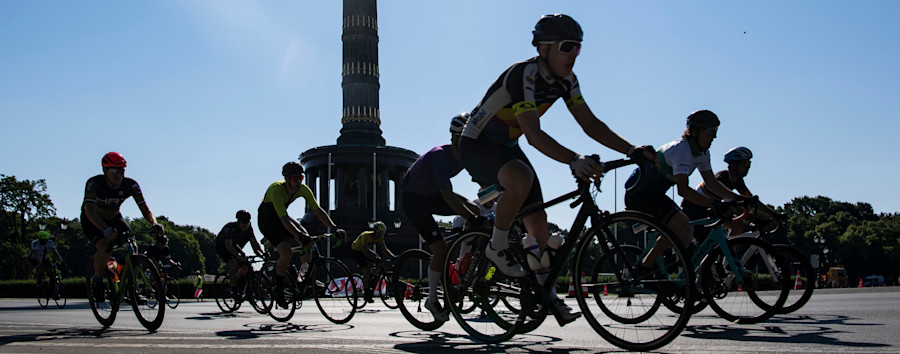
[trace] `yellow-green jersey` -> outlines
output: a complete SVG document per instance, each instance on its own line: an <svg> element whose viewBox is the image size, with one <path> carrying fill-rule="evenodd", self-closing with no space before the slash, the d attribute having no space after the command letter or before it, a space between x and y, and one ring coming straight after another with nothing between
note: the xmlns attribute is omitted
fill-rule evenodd
<svg viewBox="0 0 900 354"><path fill-rule="evenodd" d="M363 231L354 241L351 246L352 250L357 251L362 251L368 248L374 244L379 244L384 245L384 236L378 237L375 231Z"/></svg>
<svg viewBox="0 0 900 354"><path fill-rule="evenodd" d="M271 203L278 217L282 217L286 215L288 206L295 200L299 198L303 197L311 210L318 210L320 208L310 188L306 185L302 183L299 190L292 195L288 195L284 185L286 182L282 180L271 184L266 191L264 196L263 203Z"/></svg>

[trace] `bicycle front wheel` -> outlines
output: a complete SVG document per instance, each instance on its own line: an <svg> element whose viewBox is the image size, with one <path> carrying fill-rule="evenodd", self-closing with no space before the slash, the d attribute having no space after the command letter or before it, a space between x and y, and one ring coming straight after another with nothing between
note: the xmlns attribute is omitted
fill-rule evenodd
<svg viewBox="0 0 900 354"><path fill-rule="evenodd" d="M375 289L378 293L381 300L386 307L390 309L398 309L398 303L393 293L392 288L390 285L392 281L385 272L380 272L377 282L375 284Z"/></svg>
<svg viewBox="0 0 900 354"><path fill-rule="evenodd" d="M228 272L221 272L216 277L214 281L214 289L218 289L218 294L215 298L216 303L222 312L227 313L232 313L238 309L239 305L235 300L233 290L232 283Z"/></svg>
<svg viewBox="0 0 900 354"><path fill-rule="evenodd" d="M701 264L700 277L704 293L711 308L724 319L739 324L754 324L769 320L781 307L787 298L789 282L789 278L781 274L784 260L771 244L753 237L736 237L727 240L727 250L715 247Z"/></svg>
<svg viewBox="0 0 900 354"><path fill-rule="evenodd" d="M246 287L247 291L247 300L258 314L267 314L271 307L272 303L271 298L268 297L268 293L263 291L260 282L260 273L256 272L249 273L248 283Z"/></svg>
<svg viewBox="0 0 900 354"><path fill-rule="evenodd" d="M166 301L165 296L165 289L154 263L144 256L140 255L135 255L131 256L132 262L131 287L131 299L133 310L139 321L144 327L152 332L157 330L161 325L163 321L165 313L165 308L162 304Z"/></svg>
<svg viewBox="0 0 900 354"><path fill-rule="evenodd" d="M350 283L349 285L354 286L357 296L365 292L364 285L362 277L359 273L352 273ZM360 310L366 306L367 302L363 299L357 299L356 305L356 309Z"/></svg>
<svg viewBox="0 0 900 354"><path fill-rule="evenodd" d="M312 292L317 306L322 314L333 323L340 324L348 322L355 315L358 298L355 287L351 281L351 273L343 263L333 258L324 258L315 264L312 270L313 279L309 280L308 286L312 286Z"/></svg>
<svg viewBox="0 0 900 354"><path fill-rule="evenodd" d="M104 271L102 282L103 294L104 295L102 300L95 297L92 285L92 279L95 273L94 268L93 261L89 261L86 266L86 273L85 278L86 292L88 295L88 301L94 316L104 328L108 328L114 323L119 307L119 302L116 290L119 283L115 282L112 275L109 271Z"/></svg>
<svg viewBox="0 0 900 354"><path fill-rule="evenodd" d="M45 280L43 283L37 284L36 283L35 290L36 291L35 295L39 304L41 308L45 308L48 306L50 299L50 293L48 284Z"/></svg>
<svg viewBox="0 0 900 354"><path fill-rule="evenodd" d="M690 261L680 241L664 223L647 214L634 211L624 211L605 216L591 218L595 228L589 229L577 247L574 276L574 283L576 298L585 318L597 333L612 344L624 349L636 351L651 351L669 343L681 333L690 318L693 305L672 309L661 308L660 304L663 298L684 298L686 304L693 304L695 294L693 290L694 276ZM635 269L640 266L648 241L664 242L671 246L654 264L655 266L635 277ZM581 281L580 274L591 274L585 281Z"/></svg>
<svg viewBox="0 0 900 354"><path fill-rule="evenodd" d="M777 314L787 314L798 310L806 304L812 296L815 286L816 272L808 258L800 251L792 246L784 244L773 245L776 249L785 258L785 267L782 273L786 276L791 276L795 277L789 283L790 288L788 298Z"/></svg>
<svg viewBox="0 0 900 354"><path fill-rule="evenodd" d="M167 277L166 280L166 303L170 308L174 309L178 306L180 302L180 298L178 296L178 285L175 279Z"/></svg>
<svg viewBox="0 0 900 354"><path fill-rule="evenodd" d="M414 249L403 252L395 262L393 276L389 286L394 288L393 294L403 316L415 327L427 331L432 331L440 327L444 322L435 319L431 312L424 307L429 293L429 281L433 281L429 278L429 268L431 260L431 255L423 250ZM432 280L440 283L440 278ZM442 304L441 308L447 309Z"/></svg>
<svg viewBox="0 0 900 354"><path fill-rule="evenodd" d="M64 292L63 292L61 280L60 281L58 276L57 279L53 284L53 286L50 293L55 294L54 300L58 308L61 309L65 308L67 301L67 299Z"/></svg>
<svg viewBox="0 0 900 354"><path fill-rule="evenodd" d="M521 289L508 286L508 280L486 256L485 249L490 241L491 235L483 232L473 231L460 236L450 245L442 273L442 285L444 289L444 300L458 324L475 340L486 343L498 343L508 340L516 334L519 326L526 321L526 311L513 312L504 306L496 306L499 298L508 297L510 301L521 303ZM451 262L464 259L471 259L465 264L461 265L459 270L451 269ZM474 310L468 311L474 306Z"/></svg>

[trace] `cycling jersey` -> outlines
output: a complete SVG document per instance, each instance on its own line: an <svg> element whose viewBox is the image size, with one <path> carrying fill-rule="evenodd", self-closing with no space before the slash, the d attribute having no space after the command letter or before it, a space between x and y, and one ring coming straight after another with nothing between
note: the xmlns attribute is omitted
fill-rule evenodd
<svg viewBox="0 0 900 354"><path fill-rule="evenodd" d="M749 190L745 183L743 178L740 178L736 181L732 181L730 177L730 173L728 169L716 172L716 179L729 190L736 191L740 194L748 194ZM697 191L705 195L710 196L715 196L715 194L711 192L705 184L706 183L701 182L697 187Z"/></svg>
<svg viewBox="0 0 900 354"><path fill-rule="evenodd" d="M402 191L405 193L413 193L424 197L441 196L440 190L452 189L451 178L457 175L463 168L462 162L455 158L452 153L452 146L449 144L435 147L419 157L408 170L402 182Z"/></svg>
<svg viewBox="0 0 900 354"><path fill-rule="evenodd" d="M711 171L711 167L709 151L695 152L686 139L682 138L669 143L659 148L657 152L657 156L659 161L659 173L667 180L671 183L670 186L675 184L674 175L690 175L696 169L703 171Z"/></svg>
<svg viewBox="0 0 900 354"><path fill-rule="evenodd" d="M137 182L131 178L125 177L121 183L117 188L111 188L108 184L104 175L98 175L89 179L86 183L82 211L84 211L84 204L89 202L97 204L97 213L103 219L111 219L119 213L119 209L122 203L130 197L133 197L138 206L146 204L140 188Z"/></svg>
<svg viewBox="0 0 900 354"><path fill-rule="evenodd" d="M44 244L40 244L40 240L33 240L30 246L30 254L32 258L41 261L45 259L52 249L56 249L54 242L48 239Z"/></svg>
<svg viewBox="0 0 900 354"><path fill-rule="evenodd" d="M693 150L688 141L682 138L664 145L658 149L657 156L659 163L659 170L654 170L651 164L644 164L636 168L625 184L626 191L625 200L626 209L642 211L650 214L665 222L669 221L671 217L681 211L675 203L665 195L666 191L675 184L674 175L689 175L696 169L703 171L711 170L709 151L697 152Z"/></svg>
<svg viewBox="0 0 900 354"><path fill-rule="evenodd" d="M577 79L574 73L558 80L548 71L541 67L538 56L524 61L518 62L507 68L491 86L482 100L472 113L463 131L463 136L474 139L484 138L495 144L511 146L516 145L519 137L523 134L515 118L517 114L528 111L537 111L539 116L544 114L558 98L563 98L570 109L584 102Z"/></svg>
<svg viewBox="0 0 900 354"><path fill-rule="evenodd" d="M352 250L357 251L362 251L370 247L371 245L378 244L385 245L384 237L377 237L375 231L363 231L354 241L351 246Z"/></svg>
<svg viewBox="0 0 900 354"><path fill-rule="evenodd" d="M238 222L230 222L225 225L217 236L216 241L216 245L220 244L224 245L226 241L230 241L237 249L243 248L251 239L255 237L252 227L248 227L246 231L242 231Z"/></svg>
<svg viewBox="0 0 900 354"><path fill-rule="evenodd" d="M263 201L263 204L270 203L273 207L278 217L287 216L287 207L295 200L303 196L311 210L317 210L320 208L309 187L302 183L300 189L290 196L288 196L284 184L287 183L283 180L271 184L266 191Z"/></svg>

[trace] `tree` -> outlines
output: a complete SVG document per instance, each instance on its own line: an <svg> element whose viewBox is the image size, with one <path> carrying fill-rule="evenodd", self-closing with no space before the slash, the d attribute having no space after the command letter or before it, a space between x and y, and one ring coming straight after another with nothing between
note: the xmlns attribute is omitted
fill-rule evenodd
<svg viewBox="0 0 900 354"><path fill-rule="evenodd" d="M42 219L56 215L56 210L52 203L50 196L46 193L47 189L46 181L42 179L34 181L28 180L19 181L13 176L0 175L0 207L4 212L4 218L3 223L10 226L14 230L13 234L17 236L17 241L22 242L27 240L26 236L29 222L38 219Z"/></svg>

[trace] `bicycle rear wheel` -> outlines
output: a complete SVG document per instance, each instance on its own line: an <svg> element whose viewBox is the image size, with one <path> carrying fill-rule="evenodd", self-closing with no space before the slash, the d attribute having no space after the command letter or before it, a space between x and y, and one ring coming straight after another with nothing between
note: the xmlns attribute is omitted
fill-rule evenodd
<svg viewBox="0 0 900 354"><path fill-rule="evenodd" d="M789 279L781 273L784 263L783 259L771 244L753 237L736 237L727 240L727 248L733 258L727 258L720 247L714 248L701 264L700 277L704 293L711 307L715 312L728 321L740 324L754 324L769 320L781 307L787 299ZM730 261L734 262L734 268L739 271L743 281L739 281L734 274Z"/></svg>
<svg viewBox="0 0 900 354"><path fill-rule="evenodd" d="M296 277L292 278L289 275L288 278L294 280L286 288L282 290L285 298L285 306L280 305L275 301L277 288L276 284L277 280L273 262L266 272L262 273L260 277L260 288L263 293L265 298L271 299L272 304L269 310L268 315L277 321L281 322L285 322L290 320L294 314L297 308L297 302L294 298L295 290L292 288L296 286Z"/></svg>
<svg viewBox="0 0 900 354"><path fill-rule="evenodd" d="M387 308L392 309L398 309L398 303L395 296L393 294L393 290L390 285L392 281L382 270L379 274L378 281L374 284L376 291L378 291L380 299Z"/></svg>
<svg viewBox="0 0 900 354"><path fill-rule="evenodd" d="M692 313L692 306L688 305L672 310L660 307L661 300L666 297L682 297L686 304L693 304L695 293L693 289L694 276L690 261L681 243L664 223L647 214L633 211L624 211L605 216L598 216L602 221L592 218L595 227L590 229L577 247L574 275L592 274L584 283L578 275L574 279L576 298L587 321L601 337L620 348L636 351L651 351L669 343L677 337L685 327ZM643 257L644 246L655 238L658 243L665 239L671 246L652 268L636 279L634 273ZM609 250L605 251L602 245L611 245Z"/></svg>
<svg viewBox="0 0 900 354"><path fill-rule="evenodd" d="M812 296L815 286L816 272L808 258L800 251L792 246L784 244L777 244L773 245L781 254L785 259L785 267L782 273L786 276L793 276L792 281L789 282L789 294L787 299L777 314L787 314L798 310L806 304Z"/></svg>
<svg viewBox="0 0 900 354"><path fill-rule="evenodd" d="M496 299L504 297L518 298L522 295L517 289L506 286L507 279L485 255L484 251L492 235L478 231L474 231L459 236L451 245L442 271L442 282L445 302L459 325L475 340L486 343L498 343L508 340L517 333L519 325L525 322L526 314L523 310L517 313L509 310L502 306L494 306L499 303ZM458 279L454 279L450 266L451 261L460 259L467 253L471 253L471 261L458 273ZM472 306L476 308L472 311L467 311Z"/></svg>
<svg viewBox="0 0 900 354"><path fill-rule="evenodd" d="M180 298L178 296L178 285L174 278L166 277L166 305L173 309L174 309L178 306L180 302Z"/></svg>
<svg viewBox="0 0 900 354"><path fill-rule="evenodd" d="M131 301L132 307L137 318L144 327L152 332L157 330L161 325L163 321L165 313L165 308L162 304L166 301L165 296L165 289L154 263L144 256L140 255L131 255L132 264L131 285Z"/></svg>
<svg viewBox="0 0 900 354"><path fill-rule="evenodd" d="M429 291L429 267L431 260L431 255L423 250L414 249L403 252L397 259L394 264L393 276L389 286L394 288L393 294L403 316L415 327L427 331L431 331L441 327L444 322L436 320L430 311L424 307ZM439 290L439 296L438 303L443 303L440 295L443 291ZM440 307L446 309L445 304Z"/></svg>
<svg viewBox="0 0 900 354"><path fill-rule="evenodd" d="M216 304L223 313L231 313L235 311L239 308L240 304L236 303L234 296L231 280L228 272L221 272L216 277L214 281L214 288L218 290L219 295L215 297Z"/></svg>
<svg viewBox="0 0 900 354"><path fill-rule="evenodd" d="M332 258L324 258L314 264L311 270L313 278L306 284L313 287L312 292L317 306L322 314L333 323L340 324L346 323L352 318L356 311L358 297L354 286L350 284L351 274L347 267L339 260Z"/></svg>
<svg viewBox="0 0 900 354"><path fill-rule="evenodd" d="M89 261L86 267L87 270L85 278L86 284L86 292L88 295L88 301L94 316L104 328L108 328L114 323L119 307L118 295L114 289L120 283L114 283L112 274L107 271L104 272L103 278L104 300L100 301L94 297L92 285L92 279L95 273L94 268L93 261Z"/></svg>

